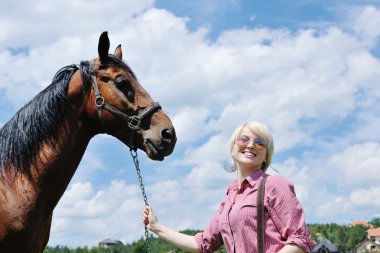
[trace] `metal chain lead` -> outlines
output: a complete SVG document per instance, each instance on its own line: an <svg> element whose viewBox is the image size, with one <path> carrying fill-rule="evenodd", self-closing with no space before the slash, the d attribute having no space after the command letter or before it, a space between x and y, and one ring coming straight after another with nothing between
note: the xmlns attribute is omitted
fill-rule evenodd
<svg viewBox="0 0 380 253"><path fill-rule="evenodd" d="M130 152L134 162L136 169L140 186L145 204L146 207L150 207L149 206L146 193L141 174L141 169L140 171L139 163L136 150L131 149ZM149 232L147 228L147 225L145 225L145 242L147 251L145 252L150 253L151 253L149 237Z"/></svg>

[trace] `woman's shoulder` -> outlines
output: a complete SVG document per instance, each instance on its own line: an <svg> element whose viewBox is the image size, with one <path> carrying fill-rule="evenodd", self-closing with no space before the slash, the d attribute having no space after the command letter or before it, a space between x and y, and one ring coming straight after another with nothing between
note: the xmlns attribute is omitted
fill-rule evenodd
<svg viewBox="0 0 380 253"><path fill-rule="evenodd" d="M291 183L288 179L281 175L276 174L274 175L265 174L267 175L267 181L265 182L278 183Z"/></svg>
<svg viewBox="0 0 380 253"><path fill-rule="evenodd" d="M294 187L293 183L291 182L286 178L280 175L268 175L266 181L265 186L266 184L266 188L271 189L281 189L288 188L293 189Z"/></svg>

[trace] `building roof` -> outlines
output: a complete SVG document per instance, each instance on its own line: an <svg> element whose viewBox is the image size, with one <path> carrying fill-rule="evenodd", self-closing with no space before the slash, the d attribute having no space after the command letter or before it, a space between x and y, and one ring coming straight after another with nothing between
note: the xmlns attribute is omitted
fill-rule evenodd
<svg viewBox="0 0 380 253"><path fill-rule="evenodd" d="M380 237L380 228L376 228L372 229L368 229L367 232L368 237Z"/></svg>
<svg viewBox="0 0 380 253"><path fill-rule="evenodd" d="M329 241L330 240L324 239L326 240L320 241L322 242L318 244L312 251L313 252L318 252L319 249L323 247L323 246L329 250L329 252L338 252L338 248L337 245L334 244Z"/></svg>
<svg viewBox="0 0 380 253"><path fill-rule="evenodd" d="M109 238L105 239L98 243L101 244L105 244L109 245L122 244L122 242L118 240L108 239Z"/></svg>
<svg viewBox="0 0 380 253"><path fill-rule="evenodd" d="M351 223L352 226L361 225L367 227L371 227L371 225L368 221L364 220L353 220Z"/></svg>

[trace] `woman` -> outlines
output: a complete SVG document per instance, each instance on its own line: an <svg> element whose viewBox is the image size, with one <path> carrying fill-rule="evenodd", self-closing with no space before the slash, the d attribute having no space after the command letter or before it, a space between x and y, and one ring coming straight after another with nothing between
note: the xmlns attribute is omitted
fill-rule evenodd
<svg viewBox="0 0 380 253"><path fill-rule="evenodd" d="M157 218L152 208L146 208L144 212L143 221L153 233L177 247L190 252L213 252L224 245L228 253L240 253L257 252L257 224L256 217L257 209L256 205L258 187L270 164L274 148L272 136L267 127L259 122L252 121L239 126L234 132L231 137L230 143L231 157L234 163L233 169L237 171L237 179L227 187L227 195L221 204L219 209L208 226L204 231L193 236L186 235L175 231L158 223ZM264 216L265 232L265 252L295 253L310 252L315 245L310 233L305 224L303 208L296 197L293 185L283 177L276 175L266 177L264 201L265 212Z"/></svg>

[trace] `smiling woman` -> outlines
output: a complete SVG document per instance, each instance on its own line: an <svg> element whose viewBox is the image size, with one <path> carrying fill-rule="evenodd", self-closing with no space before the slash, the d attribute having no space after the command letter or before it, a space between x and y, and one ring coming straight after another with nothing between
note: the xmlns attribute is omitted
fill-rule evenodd
<svg viewBox="0 0 380 253"><path fill-rule="evenodd" d="M303 209L296 197L293 185L281 176L270 176L265 173L270 164L274 148L272 136L268 128L260 122L251 121L240 126L232 133L230 144L231 155L237 175L237 180L227 187L227 195L208 226L204 231L193 236L180 233L158 223L157 218L152 208L145 208L143 216L143 222L148 225L149 229L165 240L182 249L192 252L213 252L224 245L228 253L265 252L295 253L310 252L316 244L311 238L311 234L306 226Z"/></svg>
<svg viewBox="0 0 380 253"><path fill-rule="evenodd" d="M149 95L138 82L130 67L122 61L122 52L120 44L116 49L114 55L109 55L109 39L106 31L99 38L98 51L99 57L94 60L81 62L80 66L72 65L62 68L55 76L51 85L41 92L31 101L18 111L14 117L0 129L0 211L0 252L25 253L41 253L48 242L53 211L74 174L91 138L100 133L110 134L129 146L131 150L142 149L152 160L162 160L173 152L176 141L176 135L171 120L161 109L158 103L154 102Z"/></svg>

